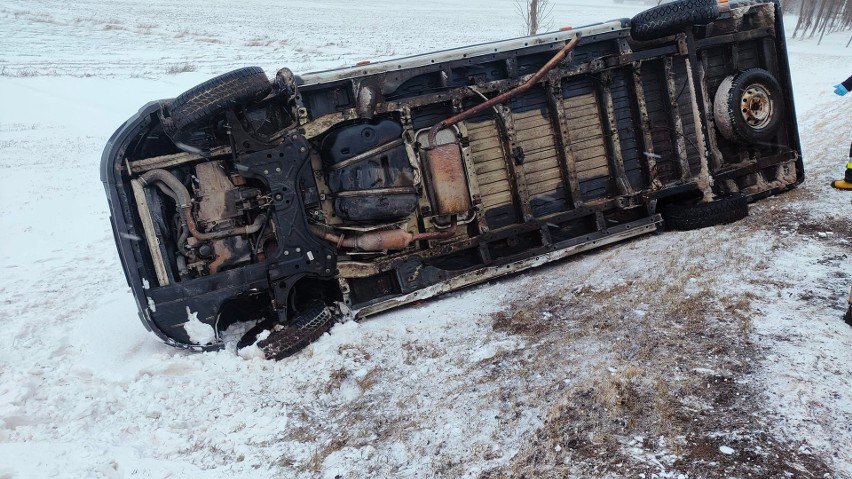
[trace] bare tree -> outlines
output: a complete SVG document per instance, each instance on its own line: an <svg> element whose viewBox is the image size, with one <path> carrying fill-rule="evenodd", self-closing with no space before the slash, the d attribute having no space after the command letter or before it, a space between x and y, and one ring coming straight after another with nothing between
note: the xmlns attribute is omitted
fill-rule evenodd
<svg viewBox="0 0 852 479"><path fill-rule="evenodd" d="M800 0L799 17L793 33L793 39L801 31L800 39L810 38L819 33L820 42L826 33L831 33L852 29L852 3L848 0Z"/></svg>
<svg viewBox="0 0 852 479"><path fill-rule="evenodd" d="M797 10L801 9L802 2L806 0L781 0L782 12L785 14L794 14Z"/></svg>
<svg viewBox="0 0 852 479"><path fill-rule="evenodd" d="M533 35L537 33L541 27L544 29L549 28L552 22L552 11L553 7L549 0L515 0L515 8L517 13L524 20L524 30L526 35Z"/></svg>

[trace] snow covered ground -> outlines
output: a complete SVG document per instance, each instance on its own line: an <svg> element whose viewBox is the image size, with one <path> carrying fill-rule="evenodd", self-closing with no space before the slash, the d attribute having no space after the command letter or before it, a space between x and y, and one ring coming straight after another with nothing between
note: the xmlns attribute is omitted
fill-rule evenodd
<svg viewBox="0 0 852 479"><path fill-rule="evenodd" d="M689 233L667 233L637 240L358 323L345 323L297 356L277 363L242 359L230 351L193 355L161 345L139 322L115 252L98 166L107 137L144 102L173 96L215 74L255 63L270 72L285 65L302 72L516 36L521 28L512 1L369 1L212 2L44 1L5 0L0 6L0 385L0 478L67 477L507 477L524 474L528 477L852 477L852 329L841 321L852 276L849 272L852 193L831 190L829 181L842 175L852 135L852 98L836 98L830 87L852 73L847 32L816 41L790 41L790 56L808 179L798 190L751 205L751 217L732 225ZM555 3L553 28L633 15L645 6L575 0Z"/></svg>

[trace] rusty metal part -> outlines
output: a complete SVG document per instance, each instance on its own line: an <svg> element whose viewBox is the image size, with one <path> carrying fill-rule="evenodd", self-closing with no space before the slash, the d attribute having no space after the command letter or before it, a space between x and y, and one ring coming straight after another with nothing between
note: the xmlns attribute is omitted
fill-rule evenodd
<svg viewBox="0 0 852 479"><path fill-rule="evenodd" d="M226 268L243 263L247 263L251 261L251 249L248 244L248 240L240 236L233 236L216 240L211 242L214 260L208 264L208 268L211 274L218 272Z"/></svg>
<svg viewBox="0 0 852 479"><path fill-rule="evenodd" d="M682 79L683 86L678 88L679 81L676 77L675 70L672 57L666 57L664 61L665 83L671 108L670 112L672 121L674 126L675 142L677 150L677 156L680 172L680 180L684 182L690 181L692 174L689 162L685 138L684 127L679 108L678 101L682 91L687 85L688 79Z"/></svg>
<svg viewBox="0 0 852 479"><path fill-rule="evenodd" d="M228 155L232 153L231 146L222 146L211 149L207 157L194 153L184 152L159 156L133 161L126 161L127 172L131 175L157 169L176 166L187 163L200 161L219 156Z"/></svg>
<svg viewBox="0 0 852 479"><path fill-rule="evenodd" d="M198 181L198 191L197 195L198 207L196 216L199 223L203 225L210 223L222 222L238 217L240 213L237 208L233 193L236 189L227 174L222 161L213 161L198 164L195 168Z"/></svg>
<svg viewBox="0 0 852 479"><path fill-rule="evenodd" d="M384 195L405 195L416 194L417 190L413 187L393 187L391 188L377 188L362 190L341 191L332 195L332 196L342 198L379 196Z"/></svg>
<svg viewBox="0 0 852 479"><path fill-rule="evenodd" d="M650 182L649 188L653 191L659 189L662 185L657 176L656 160L661 157L654 150L653 138L651 124L648 114L648 108L646 100L646 96L641 74L642 62L634 62L632 65L632 74L633 88L640 114L641 131L644 148L643 155L645 159L646 173Z"/></svg>
<svg viewBox="0 0 852 479"><path fill-rule="evenodd" d="M191 235L199 240L207 240L223 238L229 236L257 233L268 218L263 214L258 215L252 224L246 226L208 233L199 231L191 212L192 202L191 198L185 186L173 175L166 170L156 169L147 172L139 177L139 181L142 186L148 185L155 181L161 182L173 192L178 200L178 204L183 218Z"/></svg>
<svg viewBox="0 0 852 479"><path fill-rule="evenodd" d="M213 246L214 250L214 260L210 263L208 267L211 274L217 273L223 265L231 260L234 255L234 251L222 244L222 241L216 241Z"/></svg>
<svg viewBox="0 0 852 479"><path fill-rule="evenodd" d="M354 234L350 236L335 234L318 225L308 225L311 232L327 241L336 244L338 248L343 247L359 249L365 251L371 251L400 250L405 248L415 241L451 238L457 232L455 223L447 229L438 232L422 233L412 233L402 229L388 230L377 230Z"/></svg>
<svg viewBox="0 0 852 479"><path fill-rule="evenodd" d="M245 226L207 233L199 231L191 213L191 207L181 208L183 218L191 235L197 239L202 240L207 240L218 239L230 236L241 235L246 235L253 234L259 231L265 223L267 219L266 215L261 214L256 217L252 224Z"/></svg>
<svg viewBox="0 0 852 479"><path fill-rule="evenodd" d="M621 145L621 136L618 130L615 108L612 91L609 81L603 81L602 94L602 120L609 122L608 132L606 139L610 145L610 151L609 160L612 174L619 194L624 195L628 195L633 193L633 189L627 177L624 162ZM603 75L607 80L612 80L608 72Z"/></svg>
<svg viewBox="0 0 852 479"><path fill-rule="evenodd" d="M748 86L741 95L741 111L743 119L754 129L760 129L765 127L773 117L774 104L768 91L763 85L755 83Z"/></svg>
<svg viewBox="0 0 852 479"><path fill-rule="evenodd" d="M304 135L308 138L315 138L343 122L353 120L360 119L359 115L355 108L350 108L337 112L331 113L317 117L309 121L303 119L304 123L300 125L300 129L305 129Z"/></svg>
<svg viewBox="0 0 852 479"><path fill-rule="evenodd" d="M347 167L369 158L380 155L403 145L404 142L402 138L383 144L347 159L328 166L329 170L339 170Z"/></svg>
<svg viewBox="0 0 852 479"><path fill-rule="evenodd" d="M429 175L432 195L434 212L439 215L448 215L464 213L472 208L460 148L457 142L439 145L431 146L425 150L425 165Z"/></svg>
<svg viewBox="0 0 852 479"><path fill-rule="evenodd" d="M435 145L437 132L442 128L449 126L477 115L483 111L523 93L531 88L543 78L545 74L557 66L577 44L581 37L581 32L576 32L575 36L552 58L524 83L516 88L503 93L489 100L442 121L433 126L429 133L429 139L430 145Z"/></svg>

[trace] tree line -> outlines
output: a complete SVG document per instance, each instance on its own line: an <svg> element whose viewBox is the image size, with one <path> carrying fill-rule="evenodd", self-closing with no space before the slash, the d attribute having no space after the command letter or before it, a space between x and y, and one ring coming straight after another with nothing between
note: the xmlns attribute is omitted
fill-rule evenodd
<svg viewBox="0 0 852 479"><path fill-rule="evenodd" d="M782 10L786 13L798 14L799 17L792 35L793 38L812 38L819 33L820 42L825 34L852 29L852 3L848 0L784 0Z"/></svg>

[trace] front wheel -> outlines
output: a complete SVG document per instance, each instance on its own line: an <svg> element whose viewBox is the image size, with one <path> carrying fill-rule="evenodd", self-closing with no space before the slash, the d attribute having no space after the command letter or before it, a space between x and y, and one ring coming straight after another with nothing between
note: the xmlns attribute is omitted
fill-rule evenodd
<svg viewBox="0 0 852 479"><path fill-rule="evenodd" d="M247 104L257 101L265 97L270 92L272 85L261 67L248 67L232 71L204 82L176 97L169 106L169 113L173 127L177 130L182 130L221 113L230 108Z"/></svg>
<svg viewBox="0 0 852 479"><path fill-rule="evenodd" d="M256 345L266 359L279 360L290 356L298 352L330 330L339 317L335 309L319 300L314 300L300 313L295 316L292 321L284 325L274 325L270 323L260 323L246 333L237 345L238 352L245 347Z"/></svg>

